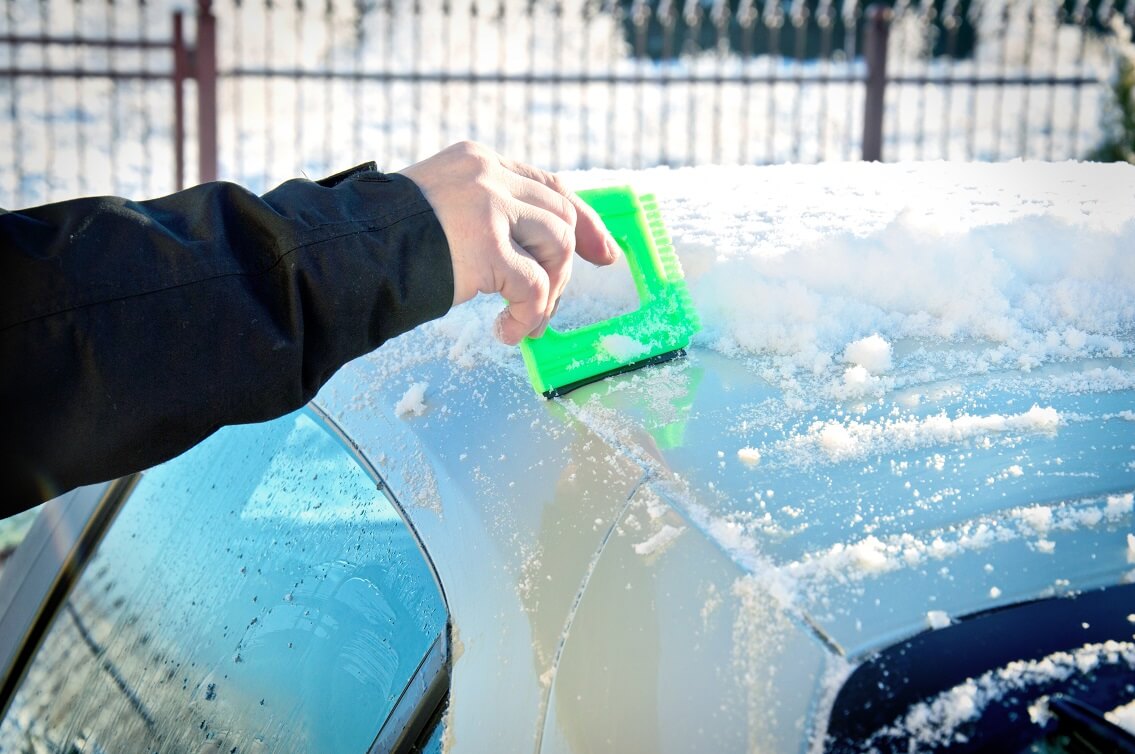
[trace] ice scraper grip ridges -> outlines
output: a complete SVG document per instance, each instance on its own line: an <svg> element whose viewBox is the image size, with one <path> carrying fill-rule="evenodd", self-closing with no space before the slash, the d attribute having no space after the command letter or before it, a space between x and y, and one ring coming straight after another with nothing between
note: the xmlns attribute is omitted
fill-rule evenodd
<svg viewBox="0 0 1135 754"><path fill-rule="evenodd" d="M624 252L640 301L636 310L567 332L561 332L549 327L539 339L524 338L520 349L532 384L537 392L551 398L607 376L662 362L683 354L693 334L700 330L700 321L690 297L680 264L652 194L639 197L629 186L579 191L580 197L594 208Z"/></svg>

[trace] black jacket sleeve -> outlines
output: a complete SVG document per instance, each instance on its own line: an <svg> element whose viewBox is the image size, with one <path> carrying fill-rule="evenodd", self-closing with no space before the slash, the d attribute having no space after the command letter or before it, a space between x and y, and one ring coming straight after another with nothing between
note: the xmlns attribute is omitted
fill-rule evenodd
<svg viewBox="0 0 1135 754"><path fill-rule="evenodd" d="M382 174L369 164L319 182L293 179L261 197L226 182L209 183L152 201L137 202L107 197L79 199L0 215L0 387L4 408L0 434L3 474L0 516L9 515L74 487L138 471L179 454L224 425L268 420L304 405L341 365L423 322L443 315L452 304L453 280L448 244L434 213L415 184L403 176Z"/></svg>

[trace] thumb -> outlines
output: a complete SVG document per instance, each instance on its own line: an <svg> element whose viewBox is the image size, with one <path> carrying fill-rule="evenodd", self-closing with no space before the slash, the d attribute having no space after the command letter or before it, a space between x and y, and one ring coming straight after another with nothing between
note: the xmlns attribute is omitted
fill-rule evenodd
<svg viewBox="0 0 1135 754"><path fill-rule="evenodd" d="M511 253L506 255L499 270L499 291L508 303L495 322L496 336L505 344L516 345L525 337L544 325L549 303L550 287L548 273L541 265L513 241Z"/></svg>

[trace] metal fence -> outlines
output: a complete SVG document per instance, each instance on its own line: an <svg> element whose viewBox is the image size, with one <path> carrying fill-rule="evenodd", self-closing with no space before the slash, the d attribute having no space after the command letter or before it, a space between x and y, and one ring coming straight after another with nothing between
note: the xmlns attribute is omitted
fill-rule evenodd
<svg viewBox="0 0 1135 754"><path fill-rule="evenodd" d="M18 206L80 193L107 192L147 197L217 175L260 189L297 174L324 175L368 158L394 170L463 137L483 141L510 155L553 169L854 160L1080 158L1098 141L1112 69L1111 25L1135 22L1135 0L912 0L867 9L860 0L206 0L184 15L159 0L6 0L0 24L0 139L10 146L0 169L0 206Z"/></svg>

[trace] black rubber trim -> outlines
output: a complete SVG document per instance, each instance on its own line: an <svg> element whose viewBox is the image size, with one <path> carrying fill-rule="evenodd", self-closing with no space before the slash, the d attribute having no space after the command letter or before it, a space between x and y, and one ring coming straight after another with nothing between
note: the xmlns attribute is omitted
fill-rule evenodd
<svg viewBox="0 0 1135 754"><path fill-rule="evenodd" d="M576 389L602 380L612 376L637 370L644 367L664 363L679 357L686 356L686 351L683 347L679 349L654 356L632 363L621 366L560 387L553 387L543 393L546 398L550 399L563 396Z"/></svg>
<svg viewBox="0 0 1135 754"><path fill-rule="evenodd" d="M427 733L449 691L449 629L448 624L427 652L410 681L406 686L370 748L367 754L409 754L416 749L420 741Z"/></svg>
<svg viewBox="0 0 1135 754"><path fill-rule="evenodd" d="M448 598L433 560L411 519L377 469L349 436L319 404L312 400L305 408L339 441L341 445L376 483L380 493L384 495L398 513L404 526L412 537L421 556L427 565L446 612L446 624L424 657L379 731L368 752L372 754L409 754L426 735L448 696L450 685L450 615Z"/></svg>
<svg viewBox="0 0 1135 754"><path fill-rule="evenodd" d="M134 474L112 482L100 500L60 566L51 588L43 600L35 619L25 634L21 645L0 685L0 720L6 715L11 701L45 636L76 582L121 508L140 478L141 474Z"/></svg>

